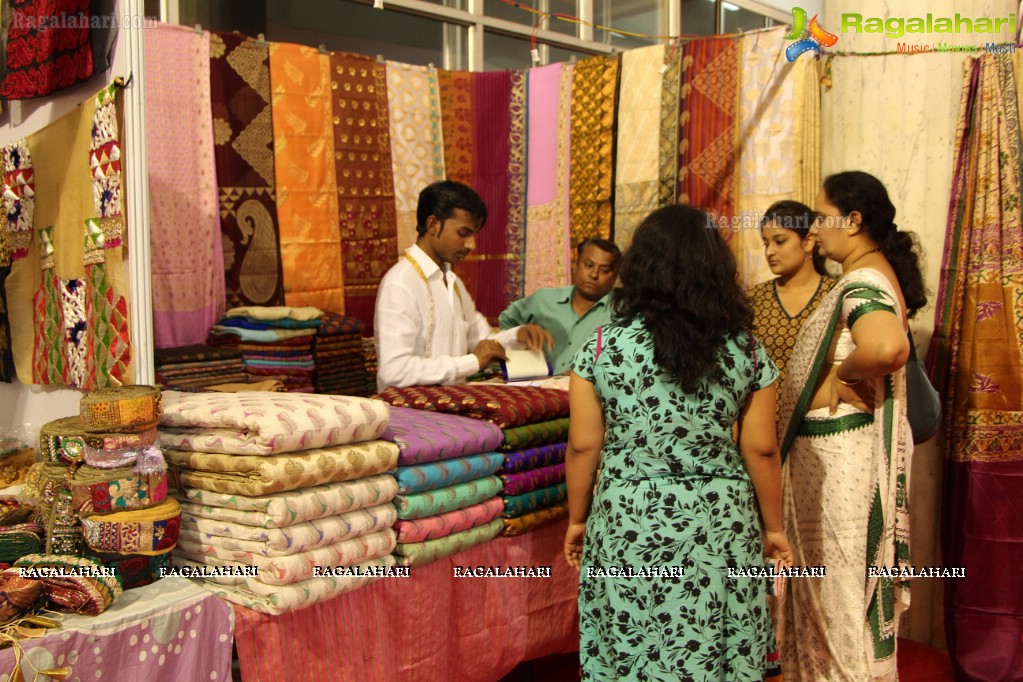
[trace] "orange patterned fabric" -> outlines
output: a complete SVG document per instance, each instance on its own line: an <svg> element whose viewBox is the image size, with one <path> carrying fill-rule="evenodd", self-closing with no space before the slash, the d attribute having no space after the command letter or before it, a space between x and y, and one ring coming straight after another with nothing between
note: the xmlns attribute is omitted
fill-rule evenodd
<svg viewBox="0 0 1023 682"><path fill-rule="evenodd" d="M344 271L345 307L347 314L364 322L372 335L375 298L380 279L398 258L393 176L392 170L385 67L368 57L347 53L332 53L330 59L336 171L341 243Z"/></svg>
<svg viewBox="0 0 1023 682"><path fill-rule="evenodd" d="M735 211L738 171L738 111L740 39L704 39L687 42L683 47L680 98L680 137L679 202L686 203L720 216L732 217Z"/></svg>
<svg viewBox="0 0 1023 682"><path fill-rule="evenodd" d="M471 73L463 71L438 70L437 74L439 88L446 174L448 179L468 184L472 183L473 165L473 103Z"/></svg>
<svg viewBox="0 0 1023 682"><path fill-rule="evenodd" d="M571 128L570 215L571 242L575 244L588 237L610 238L613 224L614 157L615 135L615 109L620 59L614 56L596 56L579 61L575 66L572 90Z"/></svg>
<svg viewBox="0 0 1023 682"><path fill-rule="evenodd" d="M275 174L282 264L286 306L314 306L328 311L345 313L345 305L335 166L331 102L330 57L313 48L285 43L271 43L270 51L271 105L275 150Z"/></svg>

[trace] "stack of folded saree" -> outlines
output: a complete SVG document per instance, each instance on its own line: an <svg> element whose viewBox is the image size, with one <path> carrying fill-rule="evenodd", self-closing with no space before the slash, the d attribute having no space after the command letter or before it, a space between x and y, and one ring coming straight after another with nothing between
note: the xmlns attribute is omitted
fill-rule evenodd
<svg viewBox="0 0 1023 682"><path fill-rule="evenodd" d="M487 422L456 416L398 407L391 407L391 424L381 437L395 443L400 451L396 476L399 492L394 501L398 518L394 525L398 542L394 552L398 564L404 566L421 566L491 540L499 534L503 525L500 518L504 506L500 498L501 482L495 474L501 467L503 457L495 451L503 437L500 428Z"/></svg>
<svg viewBox="0 0 1023 682"><path fill-rule="evenodd" d="M157 381L167 389L186 388L205 388L213 385L246 382L246 376L241 351L231 346L212 346L200 344L178 348L160 349L155 350L155 368Z"/></svg>
<svg viewBox="0 0 1023 682"><path fill-rule="evenodd" d="M241 351L245 372L249 381L277 380L283 383L286 391L312 393L314 372L313 343L323 311L312 307L274 306L270 307L249 306L229 309L211 330L207 341L216 345L231 345Z"/></svg>
<svg viewBox="0 0 1023 682"><path fill-rule="evenodd" d="M182 509L182 527L175 555L177 564L204 568L207 587L225 599L265 613L278 614L329 599L364 584L370 577L329 574L339 567L386 568L393 566L395 507L390 503L398 489L394 477L388 474L398 463L398 447L379 438L389 422L388 407L381 402L358 397L275 393L166 393L161 436L171 468L172 487Z"/></svg>
<svg viewBox="0 0 1023 682"><path fill-rule="evenodd" d="M314 386L317 393L367 396L374 391L367 391L366 363L363 354L362 332L366 326L359 319L334 313L328 312L323 315L313 343L313 355L315 367Z"/></svg>
<svg viewBox="0 0 1023 682"><path fill-rule="evenodd" d="M143 586L159 578L161 568L169 567L170 553L176 543L180 521L180 510L176 501L167 497L166 463L157 441L157 426L162 414L162 394L152 386L124 386L97 390L83 396L80 405L80 422L85 433L82 438L80 460L74 463L60 499L62 504L70 504L70 511L78 521L80 548L85 557L115 571L121 577L124 588Z"/></svg>
<svg viewBox="0 0 1023 682"><path fill-rule="evenodd" d="M569 419L565 417L525 425L504 430L504 441L500 448L504 456L500 477L504 485L503 498L505 504L503 536L520 535L567 516L567 492L565 484L565 457Z"/></svg>
<svg viewBox="0 0 1023 682"><path fill-rule="evenodd" d="M35 449L27 443L25 439L13 436L6 436L0 433L0 488L12 486L22 483L27 475L28 469L35 461Z"/></svg>
<svg viewBox="0 0 1023 682"><path fill-rule="evenodd" d="M459 386L388 388L378 396L393 406L459 415L489 422L501 428L503 441L499 446L503 452L500 476L502 483L502 534L517 535L539 527L565 515L567 511L564 465L564 443L567 437L568 413L568 397L565 391L535 387L509 386L497 384L468 384Z"/></svg>

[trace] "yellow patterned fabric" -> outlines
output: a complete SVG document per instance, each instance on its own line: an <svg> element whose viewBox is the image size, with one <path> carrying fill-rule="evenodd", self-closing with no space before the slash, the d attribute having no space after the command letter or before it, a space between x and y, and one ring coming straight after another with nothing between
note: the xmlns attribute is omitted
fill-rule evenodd
<svg viewBox="0 0 1023 682"><path fill-rule="evenodd" d="M153 386L134 385L114 388L99 389L83 396L80 403L80 413L83 430L90 433L121 432L137 433L149 430L159 423L161 415L161 392Z"/></svg>
<svg viewBox="0 0 1023 682"><path fill-rule="evenodd" d="M271 105L275 150L274 164L285 301L288 306L313 306L329 311L344 313L345 305L333 132L331 102L330 57L314 48L284 43L271 43L270 50Z"/></svg>
<svg viewBox="0 0 1023 682"><path fill-rule="evenodd" d="M785 58L783 36L787 29L780 27L763 33L742 37L740 44L740 89L738 120L740 131L738 190L736 200L737 229L731 242L741 281L748 287L774 278L764 256L758 220L771 204L780 200L796 200L810 205L817 193L820 181L819 120L819 100L816 62L810 58L791 63Z"/></svg>
<svg viewBox="0 0 1023 682"><path fill-rule="evenodd" d="M416 66L387 61L386 68L389 119L394 188L397 217L398 255L414 244L416 239L416 210L419 192L426 186L445 177L444 152L442 141L441 114L437 73L432 67Z"/></svg>
<svg viewBox="0 0 1023 682"><path fill-rule="evenodd" d="M613 206L612 199L614 178L615 112L619 66L619 59L615 56L596 56L579 61L574 68L572 95L570 198L570 232L573 245L589 237L610 238L613 224Z"/></svg>
<svg viewBox="0 0 1023 682"><path fill-rule="evenodd" d="M633 231L642 219L658 206L660 121L662 79L660 71L665 59L665 46L655 45L627 51L622 56L621 92L618 107L617 146L615 152L615 242L624 252L631 242Z"/></svg>
<svg viewBox="0 0 1023 682"><path fill-rule="evenodd" d="M252 496L299 489L321 484L360 479L393 470L397 465L399 450L395 444L384 441L369 442L304 451L300 453L269 456L254 456L204 453L175 450L166 450L165 455L183 486L214 492Z"/></svg>

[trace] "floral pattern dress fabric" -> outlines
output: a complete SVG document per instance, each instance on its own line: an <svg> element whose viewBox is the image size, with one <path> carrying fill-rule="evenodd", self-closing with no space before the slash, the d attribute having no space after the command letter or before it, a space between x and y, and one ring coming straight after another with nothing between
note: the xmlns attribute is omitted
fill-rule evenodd
<svg viewBox="0 0 1023 682"><path fill-rule="evenodd" d="M763 584L755 579L728 579L728 568L763 565L762 540L753 488L732 435L732 427L749 394L776 381L777 371L762 347L745 334L727 340L719 353L717 370L701 380L695 393L687 394L653 365L653 343L640 320L629 324L604 326L602 352L595 360L596 333L574 358L576 374L594 383L607 423L600 476L587 525L579 591L580 641L584 680L663 680L667 679L748 681L761 680L772 629ZM599 571L624 566L657 571L677 566L681 574L651 578L600 577ZM589 578L589 568L599 574Z"/></svg>

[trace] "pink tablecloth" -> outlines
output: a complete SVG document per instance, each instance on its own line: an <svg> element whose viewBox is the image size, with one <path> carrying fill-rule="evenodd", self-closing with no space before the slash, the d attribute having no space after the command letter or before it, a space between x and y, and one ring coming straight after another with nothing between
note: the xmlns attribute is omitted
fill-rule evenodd
<svg viewBox="0 0 1023 682"><path fill-rule="evenodd" d="M32 668L40 670L64 667L71 668L67 680L102 680L106 682L181 682L185 680L231 680L233 614L228 604L186 578L168 577L146 586L126 591L108 610L96 617L64 614L62 627L53 630L42 639L21 641L31 667L22 661L25 680L33 680ZM15 664L15 651L8 647L0 650L0 675L4 680Z"/></svg>
<svg viewBox="0 0 1023 682"><path fill-rule="evenodd" d="M242 675L246 682L316 680L372 682L412 682L422 680L458 680L462 682L492 682L500 679L520 662L578 649L577 572L567 565L562 555L565 520L518 537L501 538L412 571L409 578L378 579L371 585L300 611L272 617L235 605L237 623L235 636ZM455 569L470 566L517 566L550 567L550 578L497 578L455 577Z"/></svg>

